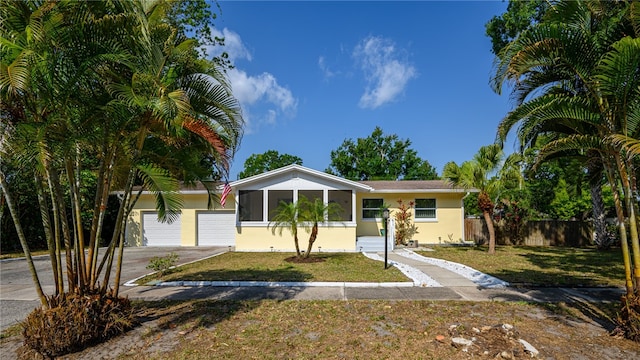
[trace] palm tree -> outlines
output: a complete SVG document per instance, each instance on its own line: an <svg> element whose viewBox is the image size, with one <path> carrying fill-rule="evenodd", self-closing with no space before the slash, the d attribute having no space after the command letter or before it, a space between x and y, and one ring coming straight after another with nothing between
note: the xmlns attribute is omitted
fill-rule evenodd
<svg viewBox="0 0 640 360"><path fill-rule="evenodd" d="M333 203L325 204L322 199L317 198L312 201L308 200L305 196L300 195L297 202L287 202L281 201L275 212L273 219L268 223L272 230L272 234L279 233L280 237L285 228L292 234L296 251L296 255L299 259L303 257L299 245L298 231L301 227L310 234L306 252L303 258L309 258L314 244L317 239L319 228L319 224L329 221L335 221L339 220L343 210L339 204Z"/></svg>
<svg viewBox="0 0 640 360"><path fill-rule="evenodd" d="M637 2L579 1L561 1L550 9L548 18L514 40L498 57L494 86L497 92L504 82L512 81L520 105L505 118L499 128L503 134L519 123L521 141L534 138L541 133L561 134L539 151L538 163L558 154L580 154L601 163L608 182L613 192L625 272L626 295L622 298L623 306L621 326L628 337L638 339L637 317L640 292L640 242L638 234L637 171L638 154L633 151L632 145L640 136L640 77L637 72L640 67L640 6ZM624 224L627 218L629 227Z"/></svg>
<svg viewBox="0 0 640 360"><path fill-rule="evenodd" d="M614 194L626 273L627 295L634 293L633 276L636 284L640 281L640 249L638 239L634 191L631 185L636 183L633 157L615 139L620 137L637 138L639 134L637 125L638 81L637 71L639 64L638 39L624 36L635 32L632 23L638 24L637 12L629 10L639 5L623 2L562 2L551 8L549 18L522 34L499 55L494 85L497 91L503 82L512 81L519 106L500 123L499 136L503 138L511 128L519 124L518 134L524 146L530 146L540 133L557 134L555 139L539 151L538 162L561 153L591 157L593 162L601 163ZM631 237L632 255L627 246L625 216L629 216L629 233Z"/></svg>
<svg viewBox="0 0 640 360"><path fill-rule="evenodd" d="M288 229L293 237L297 257L301 258L302 256L299 245L298 233L298 229L300 225L299 213L300 208L298 202L289 202L281 201L278 206L275 215L268 225L272 230L274 236L277 230L281 236L284 229Z"/></svg>
<svg viewBox="0 0 640 360"><path fill-rule="evenodd" d="M443 177L449 181L453 186L461 187L465 189L475 189L479 190L478 201L478 206L482 213L489 232L489 253L494 255L496 246L495 231L493 221L493 212L500 185L500 179L498 175L504 155L501 148L497 143L492 145L484 146L479 149L478 153L474 155L473 160L464 162L459 166L453 162L446 163L443 170Z"/></svg>
<svg viewBox="0 0 640 360"><path fill-rule="evenodd" d="M301 211L300 218L305 225L305 229L309 230L309 226L311 227L305 259L311 255L312 248L318 236L319 224L328 221L337 221L341 219L341 215L343 211L342 207L338 204L332 202L325 204L322 199L317 198L312 201L309 200L302 195L299 201Z"/></svg>
<svg viewBox="0 0 640 360"><path fill-rule="evenodd" d="M218 174L224 175L242 134L242 116L221 69L212 63L199 58L195 42L181 36L163 21L169 3L162 1L153 2L123 1L101 2L9 2L2 3L1 39L0 88L2 117L15 128L6 138L1 149L4 160L28 164L22 171L34 171L34 176L50 186L41 189L50 199L53 217L52 228L46 231L52 238L52 265L54 273L61 279L60 250L65 249L69 291L95 291L101 272L105 272L99 292L105 293L109 287L112 264L117 261L115 288L113 293L117 295L123 247L124 223L137 198L131 191L135 182L156 193L159 212L169 220L179 205L176 194L179 178L193 182L211 175L206 166L216 167ZM89 239L84 238L79 194L86 187L80 175L84 165L82 159L97 159L90 169L97 176ZM115 188L124 189L113 236L102 260L98 263L98 246L108 196ZM180 169L179 162L195 165ZM69 198L65 198L63 187L68 187ZM87 255L82 251L87 244L89 251ZM7 188L3 185L4 195L8 198ZM50 224L43 216L43 225ZM66 204L71 204L69 215Z"/></svg>

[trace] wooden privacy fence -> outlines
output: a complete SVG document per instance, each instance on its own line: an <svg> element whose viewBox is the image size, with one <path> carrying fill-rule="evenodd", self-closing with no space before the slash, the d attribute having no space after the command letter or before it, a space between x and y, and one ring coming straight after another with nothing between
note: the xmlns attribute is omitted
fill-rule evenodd
<svg viewBox="0 0 640 360"><path fill-rule="evenodd" d="M541 220L539 221L528 221L522 232L523 236L523 241L518 242L511 239L509 233L504 230L504 222L496 222L496 242L499 244L515 244L531 246L565 246L578 247L592 245L592 228L590 223L581 221ZM470 218L465 218L465 239L469 241L473 240L477 244L487 244L489 237L487 228L484 219Z"/></svg>

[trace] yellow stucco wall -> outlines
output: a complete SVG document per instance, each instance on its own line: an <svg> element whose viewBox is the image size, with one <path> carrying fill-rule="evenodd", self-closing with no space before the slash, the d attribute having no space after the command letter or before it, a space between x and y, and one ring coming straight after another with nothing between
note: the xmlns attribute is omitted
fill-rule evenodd
<svg viewBox="0 0 640 360"><path fill-rule="evenodd" d="M244 226L237 228L236 241L236 251L295 251L294 240L290 232L286 229L282 230L282 235L279 234L279 228L274 235L271 230L263 226ZM355 251L356 235L356 227L347 227L337 224L338 225L323 226L319 227L318 236L313 246L312 252L318 252L320 247L322 252L345 251ZM299 239L299 245L301 250L307 250L309 234L301 228L298 235Z"/></svg>
<svg viewBox="0 0 640 360"><path fill-rule="evenodd" d="M362 219L362 198L382 198L385 204L389 205L392 217L398 206L397 200L401 199L406 203L417 198L436 198L436 219L422 220L415 220L415 212L412 217L418 229L418 233L412 238L422 244L436 244L451 241L459 241L463 236L463 210L461 206L464 193L448 194L427 194L421 193L409 194L357 193L355 219L358 226L344 226L340 224L320 227L318 238L314 246L313 252L318 251L318 246L322 247L322 251L355 251L356 236L376 236L380 234L379 230L383 228L381 221ZM261 226L245 225L236 228L236 251L270 251L272 245L274 251L292 251L294 247L293 240L287 229L282 232L282 236L275 234L275 236L264 222ZM183 207L181 211L181 246L197 246L197 211L207 209L207 194L183 194ZM155 201L151 194L144 194L138 201L128 220L126 235L127 246L142 246L142 228L141 224L142 212L155 211ZM224 209L217 204L216 210L234 210L235 206L234 196L230 193ZM304 230L300 230L299 239L301 249L306 249L308 235Z"/></svg>
<svg viewBox="0 0 640 360"><path fill-rule="evenodd" d="M182 201L183 206L181 210L181 238L180 245L185 246L193 246L197 245L197 211L203 210L207 209L208 198L206 194L182 194ZM143 212L156 212L155 200L152 194L143 194L138 200L134 208L129 217L126 232L126 246L142 246L142 216ZM230 194L227 198L226 203L224 208L220 207L219 203L214 210L234 210L235 206L234 194Z"/></svg>
<svg viewBox="0 0 640 360"><path fill-rule="evenodd" d="M357 236L372 236L380 234L379 230L383 228L382 220L371 220L362 218L362 200L367 198L378 199L382 198L386 206L387 204L391 212L390 217L393 218L395 213L398 209L398 204L397 200L401 199L406 204L418 198L436 198L436 219L415 219L415 211L412 209L412 219L418 229L418 233L413 236L413 240L417 240L421 244L435 244L444 243L447 241L458 241L463 238L464 233L463 228L463 216L462 201L463 193L447 194L435 194L414 193L400 194L368 193L359 193L357 196L356 211L357 229Z"/></svg>

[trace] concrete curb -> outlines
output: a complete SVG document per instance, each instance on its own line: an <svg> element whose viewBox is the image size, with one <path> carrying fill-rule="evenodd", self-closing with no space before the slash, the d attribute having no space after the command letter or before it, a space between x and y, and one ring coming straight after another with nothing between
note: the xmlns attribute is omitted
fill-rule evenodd
<svg viewBox="0 0 640 360"><path fill-rule="evenodd" d="M387 282L383 283L353 282L279 282L257 281L173 281L171 282L161 282L151 285L162 287L217 287L336 287L359 288L394 287L414 287L414 282ZM145 287L150 285L141 285Z"/></svg>

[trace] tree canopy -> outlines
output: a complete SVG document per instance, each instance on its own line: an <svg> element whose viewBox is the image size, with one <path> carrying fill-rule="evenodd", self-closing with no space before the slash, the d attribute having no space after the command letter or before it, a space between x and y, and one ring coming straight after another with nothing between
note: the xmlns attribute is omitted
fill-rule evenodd
<svg viewBox="0 0 640 360"><path fill-rule="evenodd" d="M438 178L435 168L430 165L428 161L420 159L416 151L410 148L412 142L408 139L402 140L396 135L384 135L381 127L376 127L370 136L354 140L346 138L338 149L331 151L331 163L325 172L355 181L376 180L430 180Z"/></svg>
<svg viewBox="0 0 640 360"><path fill-rule="evenodd" d="M524 30L528 28L533 24L539 22L543 17L549 6L549 2L545 0L530 0L526 1L509 1L507 11L499 16L495 16L485 24L486 35L491 39L492 45L492 53L497 54L513 40Z"/></svg>
<svg viewBox="0 0 640 360"><path fill-rule="evenodd" d="M303 165L303 160L297 156L286 154L281 154L275 150L269 150L261 154L254 154L245 160L244 165L244 169L237 175L240 179L256 175L282 167L293 164Z"/></svg>

